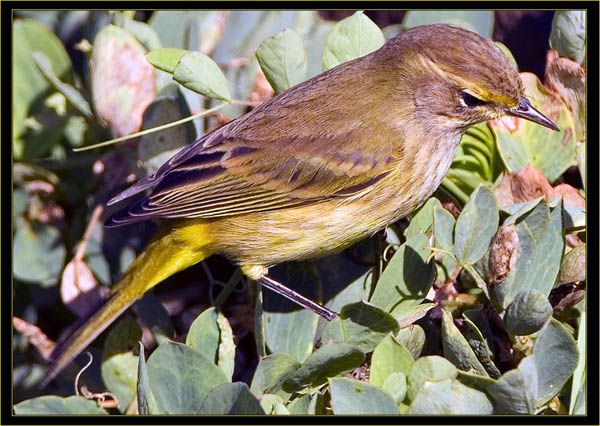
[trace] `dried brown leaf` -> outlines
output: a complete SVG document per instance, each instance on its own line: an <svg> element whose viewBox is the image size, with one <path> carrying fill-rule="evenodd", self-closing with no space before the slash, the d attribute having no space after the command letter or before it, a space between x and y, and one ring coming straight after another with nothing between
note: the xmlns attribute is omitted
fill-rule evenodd
<svg viewBox="0 0 600 426"><path fill-rule="evenodd" d="M79 317L84 317L96 307L104 299L103 294L107 289L98 286L98 283L90 269L84 261L75 258L68 263L63 272L60 290L63 302L73 313Z"/></svg>
<svg viewBox="0 0 600 426"><path fill-rule="evenodd" d="M576 139L583 142L586 138L585 113L585 87L586 73L584 68L576 62L566 58L559 57L557 51L552 50L547 52L545 75L545 85L562 100L572 114L575 124Z"/></svg>
<svg viewBox="0 0 600 426"><path fill-rule="evenodd" d="M567 184L560 184L553 188L540 170L531 165L527 165L518 171L513 173L507 173L494 192L500 208L506 207L510 205L525 202L543 196L549 201L557 196L562 196L565 205L571 205L579 207L585 207L585 200L581 195L577 189Z"/></svg>
<svg viewBox="0 0 600 426"><path fill-rule="evenodd" d="M274 91L261 69L259 67L254 83L250 97L250 101L255 102L264 102L270 99L274 96Z"/></svg>
<svg viewBox="0 0 600 426"><path fill-rule="evenodd" d="M113 26L107 26L99 33L94 42L91 73L92 87L94 106L99 117L108 124L114 137L118 137L130 134L140 130L143 112L156 96L156 89L153 66L147 61L143 47L126 31Z"/></svg>
<svg viewBox="0 0 600 426"><path fill-rule="evenodd" d="M44 359L49 359L55 345L55 343L51 340L42 332L40 328L18 317L13 317L13 325L16 330L28 338L30 342L39 352Z"/></svg>

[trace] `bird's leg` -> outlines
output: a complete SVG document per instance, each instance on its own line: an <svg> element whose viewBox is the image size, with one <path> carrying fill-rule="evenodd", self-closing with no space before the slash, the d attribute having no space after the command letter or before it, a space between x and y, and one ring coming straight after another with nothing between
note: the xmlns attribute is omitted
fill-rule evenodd
<svg viewBox="0 0 600 426"><path fill-rule="evenodd" d="M290 289L281 283L263 274L257 281L262 285L298 304L305 308L310 310L325 319L331 321L337 317L337 313L315 302Z"/></svg>

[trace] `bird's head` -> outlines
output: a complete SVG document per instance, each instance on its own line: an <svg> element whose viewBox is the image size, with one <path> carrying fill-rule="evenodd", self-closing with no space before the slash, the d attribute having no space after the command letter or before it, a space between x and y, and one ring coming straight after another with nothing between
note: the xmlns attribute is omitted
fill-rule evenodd
<svg viewBox="0 0 600 426"><path fill-rule="evenodd" d="M410 89L404 95L413 97L415 117L420 121L439 128L463 130L474 124L508 115L526 119L554 130L559 130L555 124L532 106L524 93L524 88L518 73L509 58L491 41L465 29L445 24L436 24L416 27L408 30L389 40L376 55L390 64L394 63L395 71L402 76L404 86Z"/></svg>

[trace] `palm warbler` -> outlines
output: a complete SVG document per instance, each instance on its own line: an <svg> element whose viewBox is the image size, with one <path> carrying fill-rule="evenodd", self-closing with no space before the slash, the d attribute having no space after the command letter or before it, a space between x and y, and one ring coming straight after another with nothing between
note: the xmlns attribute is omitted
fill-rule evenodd
<svg viewBox="0 0 600 426"><path fill-rule="evenodd" d="M411 28L390 40L376 52L340 65L288 90L245 115L204 136L175 155L154 174L143 179L110 201L110 205L151 188L150 195L112 216L106 226L117 226L152 219L165 219L157 236L113 288L108 301L63 343L56 346L46 383L135 300L167 277L218 252L239 264L245 275L288 296L287 289L267 276L269 266L280 262L314 257L341 250L415 210L435 191L448 170L461 137L470 125L510 114L558 130L551 121L531 106L524 94L520 77L508 58L491 42L472 32L449 25L440 24ZM299 301L329 319L332 311Z"/></svg>

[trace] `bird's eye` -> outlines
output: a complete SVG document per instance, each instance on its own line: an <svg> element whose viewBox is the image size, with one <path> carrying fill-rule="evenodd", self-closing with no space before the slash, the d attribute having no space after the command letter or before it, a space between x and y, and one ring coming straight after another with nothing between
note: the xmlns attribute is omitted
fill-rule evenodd
<svg viewBox="0 0 600 426"><path fill-rule="evenodd" d="M480 106L486 104L486 102L466 92L462 92L461 99L464 104L468 107Z"/></svg>

